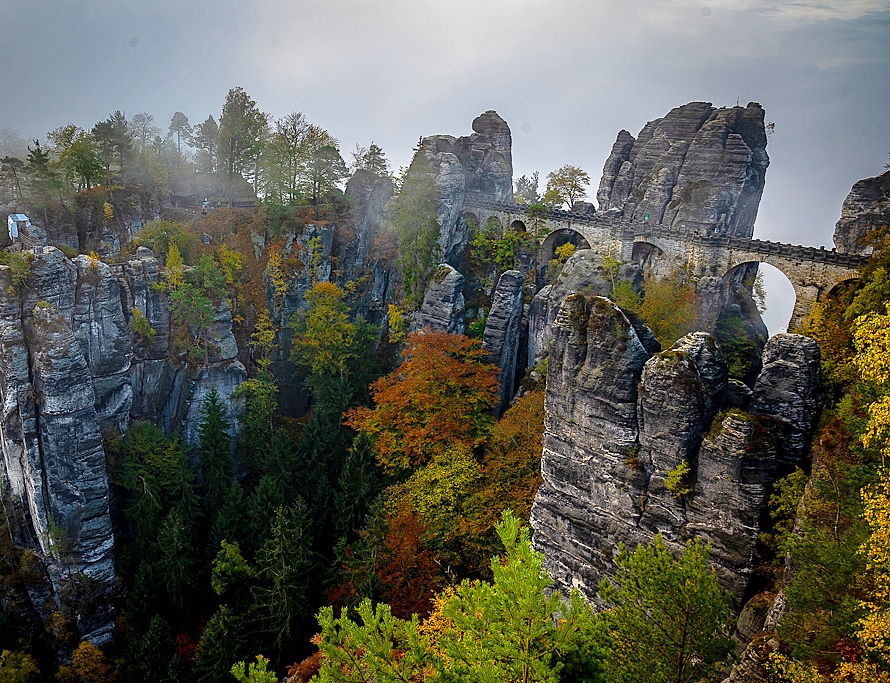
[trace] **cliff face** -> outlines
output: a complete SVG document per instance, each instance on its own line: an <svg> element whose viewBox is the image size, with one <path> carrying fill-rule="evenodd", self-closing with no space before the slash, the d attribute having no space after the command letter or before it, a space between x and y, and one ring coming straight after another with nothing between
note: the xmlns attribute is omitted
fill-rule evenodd
<svg viewBox="0 0 890 683"><path fill-rule="evenodd" d="M725 409L738 400L727 381L726 363L715 340L706 333L691 333L663 352L650 354L631 321L608 299L575 294L564 300L554 321L548 370L542 474L544 481L536 497L531 516L534 546L546 555L545 565L563 592L577 586L589 600L595 600L599 581L613 572L612 559L620 542L633 547L661 533L668 545L678 549L693 535L709 540L721 580L740 606L748 587L761 516L774 480L805 455L798 445L810 437L820 406L821 386L815 341L795 335L781 335L770 341L765 352L765 367L751 397L752 413ZM684 460L691 473L675 488L668 478ZM800 420L803 406L807 409L807 420Z"/></svg>
<svg viewBox="0 0 890 683"><path fill-rule="evenodd" d="M489 110L472 121L472 135L456 138L449 135L438 135L422 138L418 154L423 154L433 172L439 197L438 221L440 226L440 243L444 261L460 268L461 257L468 238L468 231L463 215L464 199L470 195L498 202L513 202L511 133L508 125L496 112Z"/></svg>
<svg viewBox="0 0 890 683"><path fill-rule="evenodd" d="M890 213L890 171L879 176L864 179L855 183L842 205L841 216L836 225L833 239L838 251L866 255L872 252L872 246L862 244L862 239L871 232L886 224Z"/></svg>
<svg viewBox="0 0 890 683"><path fill-rule="evenodd" d="M193 443L204 397L212 384L225 399L245 376L231 331L231 315L225 302L217 306L217 316L210 333L211 349L210 362L199 369L182 362L171 352L169 310L165 296L153 286L159 280L158 262L148 249L140 249L135 259L113 267L82 255L71 261L54 247L44 247L34 256L29 277L22 286L13 285L9 268L0 266L0 394L3 404L0 432L6 493L13 510L11 524L19 542L43 559L57 603L67 583L84 575L94 582L100 598L96 612L81 616L80 631L96 643L110 638L113 617L106 602L114 585L113 548L103 436L124 433L131 419L149 419L168 428L181 427L184 440ZM157 332L154 343L147 347L129 331L133 308L140 310Z"/></svg>
<svg viewBox="0 0 890 683"><path fill-rule="evenodd" d="M626 131L621 131L605 164L597 195L600 211L613 210L634 221L643 222L648 214L650 223L680 228L685 222L715 224L722 232L747 237L751 237L769 160L765 150L767 140L764 128L764 111L758 103L749 103L746 107L714 108L710 103L694 102L673 109L665 117L648 122L635 139Z"/></svg>

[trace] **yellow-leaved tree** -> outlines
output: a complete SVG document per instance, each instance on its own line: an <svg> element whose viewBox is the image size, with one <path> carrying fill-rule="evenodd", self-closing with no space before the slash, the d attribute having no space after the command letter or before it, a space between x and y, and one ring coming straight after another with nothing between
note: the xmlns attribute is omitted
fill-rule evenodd
<svg viewBox="0 0 890 683"><path fill-rule="evenodd" d="M886 314L869 313L857 318L854 324L854 342L857 352L854 362L863 380L872 384L876 399L868 405L868 419L865 432L862 437L863 445L879 449L882 456L882 465L886 465L886 460L890 455L890 304L887 304Z"/></svg>

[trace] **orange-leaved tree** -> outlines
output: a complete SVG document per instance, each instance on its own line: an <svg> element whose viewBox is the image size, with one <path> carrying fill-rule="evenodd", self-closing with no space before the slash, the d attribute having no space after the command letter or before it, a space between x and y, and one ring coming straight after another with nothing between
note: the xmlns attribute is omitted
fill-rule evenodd
<svg viewBox="0 0 890 683"><path fill-rule="evenodd" d="M482 362L483 353L480 340L438 331L423 331L410 334L401 365L391 374L377 380L371 386L374 408L360 407L346 413L346 425L372 436L378 463L389 472L411 468L428 462L434 453L459 444L473 449L484 440L493 421L490 411L498 400L497 367Z"/></svg>

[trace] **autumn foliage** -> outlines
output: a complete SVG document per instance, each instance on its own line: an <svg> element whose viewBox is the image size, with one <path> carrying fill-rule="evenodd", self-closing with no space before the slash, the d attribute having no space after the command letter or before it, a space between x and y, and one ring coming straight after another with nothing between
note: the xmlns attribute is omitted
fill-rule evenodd
<svg viewBox="0 0 890 683"><path fill-rule="evenodd" d="M375 408L360 407L346 413L346 425L366 433L375 440L375 452L380 465L390 472L411 468L428 462L436 452L459 444L472 449L483 441L493 421L490 411L498 401L497 367L482 363L481 341L439 331L426 331L410 334L401 365L393 372L370 385Z"/></svg>

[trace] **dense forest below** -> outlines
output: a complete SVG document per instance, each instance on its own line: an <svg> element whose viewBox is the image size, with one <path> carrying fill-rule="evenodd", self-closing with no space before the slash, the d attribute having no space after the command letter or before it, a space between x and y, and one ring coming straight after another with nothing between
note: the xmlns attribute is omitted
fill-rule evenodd
<svg viewBox="0 0 890 683"><path fill-rule="evenodd" d="M151 360L162 335L169 338L170 356L194 378L212 365L244 364L244 378L231 393L208 389L190 432L146 419L131 420L124 431L102 430L116 577L110 597L77 567L76 540L50 518L44 542L60 571L62 590L50 595L43 559L22 543L9 484L4 483L4 533L0 534L0 681L456 681L890 681L890 258L887 226L869 232L872 255L860 276L817 304L799 332L819 342L827 401L806 462L775 484L757 551L757 593L740 612L710 566L708 545L694 538L676 555L658 537L635 548L615 548L615 578L601 582L596 605L554 591L527 527L540 476L548 360L529 368L507 400L483 337L497 279L523 262L537 262L547 283L555 283L579 246L566 240L544 256L540 231L471 224L463 263L467 281L467 330L427 330L416 323L428 287L451 276L439 242L436 187L419 153L409 169L393 172L379 146L357 147L347 165L334 137L296 112L273 122L241 88L234 88L219 115L194 126L178 111L164 136L151 115L116 112L87 131L69 123L30 143L3 136L0 205L31 218L30 235L84 263L88 276L135 258L158 258L161 270L151 292L169 307L170 330L160 330L134 305L128 320L134 352ZM700 299L684 277L639 273L615 259L602 262L602 279L625 314L648 325L664 349L698 326ZM529 227L551 206L577 207L590 178L583 170L564 165L539 193L537 174L513 180L514 197L528 206ZM357 269L348 256L361 237L354 213L359 200L341 188L348 178L391 185L382 228L368 249L376 265ZM759 343L734 317L714 329L735 379L750 379ZM26 300L35 257L24 234L0 254L11 302ZM679 466L665 484L676 497L690 496L694 484ZM88 639L85 625L111 615L114 637ZM238 348L227 358L215 330L225 318ZM380 302L371 295L378 266L389 274ZM32 315L53 321L50 302L39 300ZM781 614L761 629L749 625L768 613ZM293 282L303 283L295 306Z"/></svg>

